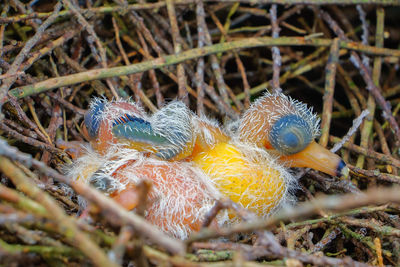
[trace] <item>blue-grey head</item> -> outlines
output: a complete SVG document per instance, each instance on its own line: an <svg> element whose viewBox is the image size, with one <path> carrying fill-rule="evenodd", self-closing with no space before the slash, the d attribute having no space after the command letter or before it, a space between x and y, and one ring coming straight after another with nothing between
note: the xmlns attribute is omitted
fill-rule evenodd
<svg viewBox="0 0 400 267"><path fill-rule="evenodd" d="M249 109L243 116L239 128L239 136L240 140L261 147L268 149L270 153L276 156L289 167L305 167L312 168L333 175L348 175L348 169L340 157L315 142L315 138L319 135L319 120L315 113L303 103L293 99L279 92L269 93L268 91L264 96L260 97Z"/></svg>
<svg viewBox="0 0 400 267"><path fill-rule="evenodd" d="M104 100L97 98L91 102L89 110L86 113L84 117L84 123L88 131L89 135L93 138L97 136L99 130L102 114L104 111L106 106L106 102Z"/></svg>
<svg viewBox="0 0 400 267"><path fill-rule="evenodd" d="M270 143L276 150L285 155L289 155L297 153L303 150L310 144L314 137L313 135L313 131L310 124L304 119L298 115L294 114L288 114L290 115L285 115L278 119L271 127L269 135L269 139Z"/></svg>

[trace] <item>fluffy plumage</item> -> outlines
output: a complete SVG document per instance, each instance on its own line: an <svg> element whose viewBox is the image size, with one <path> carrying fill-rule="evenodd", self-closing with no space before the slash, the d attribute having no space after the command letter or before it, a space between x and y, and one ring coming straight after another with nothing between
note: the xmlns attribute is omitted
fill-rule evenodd
<svg viewBox="0 0 400 267"><path fill-rule="evenodd" d="M287 96L282 93L272 93L268 92L253 103L240 120L238 130L239 140L243 142L255 144L260 147L267 146L270 144L270 139L269 135L272 127L277 121L283 117L290 115L295 116L302 119L307 126L307 130L311 135L309 139L314 140L319 134L319 120L312 110L312 108L308 108L306 104L302 103Z"/></svg>
<svg viewBox="0 0 400 267"><path fill-rule="evenodd" d="M221 195L211 180L207 177L203 171L190 162L170 162L160 159L147 157L140 152L127 148L117 146L110 150L105 155L101 155L90 149L74 163L73 168L69 168L69 175L100 187L99 189L109 195L125 189L130 185L135 185L146 179L151 181L153 185L149 197L150 205L146 211L145 218L166 232L178 238L185 239L194 230L200 229L201 223L207 211L211 209L214 203ZM105 188L100 185L107 185Z"/></svg>
<svg viewBox="0 0 400 267"><path fill-rule="evenodd" d="M205 215L217 199L224 196L251 210L262 217L266 217L283 204L293 199L291 191L296 188L295 180L278 159L278 155L271 156L268 149L275 149L279 155L290 155L290 162L296 162L296 155L314 155L309 149L316 147L324 154L323 159L329 163L332 154L336 163L321 170L334 173L342 163L337 156L318 146L313 141L318 132L318 120L311 110L305 105L282 94L267 93L253 104L243 117L229 126L229 131L225 131L215 122L203 116L199 117L190 111L182 102L174 101L152 115L148 115L136 105L128 101L108 101L95 99L85 117L85 122L91 144L70 170L69 174L72 178L84 180L106 193L127 209L133 209L137 204L136 185L145 179L152 181L153 186L149 198L150 205L147 209L145 215L148 220L173 236L184 239L193 231L199 230ZM217 217L218 225L236 222L235 217L225 212ZM308 166L301 158L301 166L313 167L314 158Z"/></svg>

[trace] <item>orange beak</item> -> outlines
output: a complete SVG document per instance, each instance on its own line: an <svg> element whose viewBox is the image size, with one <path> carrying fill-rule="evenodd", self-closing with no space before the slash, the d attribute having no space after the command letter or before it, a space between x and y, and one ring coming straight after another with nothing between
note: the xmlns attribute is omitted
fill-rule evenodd
<svg viewBox="0 0 400 267"><path fill-rule="evenodd" d="M305 167L314 169L325 173L334 176L340 176L348 177L349 173L349 169L341 158L337 155L331 152L322 146L313 141L303 150L298 153L292 155L284 156L280 156L280 159L284 161L291 167Z"/></svg>

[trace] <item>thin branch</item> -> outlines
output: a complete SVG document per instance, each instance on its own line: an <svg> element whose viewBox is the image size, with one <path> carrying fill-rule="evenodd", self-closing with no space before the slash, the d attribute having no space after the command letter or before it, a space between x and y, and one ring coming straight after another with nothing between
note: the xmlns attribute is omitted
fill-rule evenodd
<svg viewBox="0 0 400 267"><path fill-rule="evenodd" d="M88 81L113 77L137 73L172 65L188 60L216 53L229 51L235 49L239 49L266 46L326 46L330 46L333 42L329 39L309 39L301 37L282 37L278 38L264 37L258 38L248 38L243 40L228 42L185 51L178 55L169 55L135 64L127 66L91 70L66 76L56 78L52 78L38 83L12 89L9 93L17 98L21 98L56 88L67 86ZM351 49L377 55L387 55L400 57L400 51L392 49L371 47L362 45L358 43L344 41L340 41L340 48Z"/></svg>

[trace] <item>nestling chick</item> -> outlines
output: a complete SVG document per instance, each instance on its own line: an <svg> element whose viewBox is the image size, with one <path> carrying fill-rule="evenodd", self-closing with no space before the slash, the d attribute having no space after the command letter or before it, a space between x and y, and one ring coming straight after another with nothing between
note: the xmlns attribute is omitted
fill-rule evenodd
<svg viewBox="0 0 400 267"><path fill-rule="evenodd" d="M153 184L148 208L145 216L152 223L173 236L184 239L192 232L200 229L203 218L217 199L224 196L264 217L290 198L290 192L295 184L294 178L287 172L286 167L310 167L332 175L347 175L348 169L339 157L315 143L314 139L318 133L318 120L306 106L280 93L273 94L267 93L254 103L238 122L238 130L228 134L217 123L193 113L181 102L175 100L151 116L133 103L125 101L108 102L104 100L94 99L85 118L85 130L91 146L76 161L70 172L71 177L89 182L107 194L128 210L134 209L138 203L136 185L143 179L151 180ZM236 220L232 215L224 214L217 218L219 224L230 223Z"/></svg>

